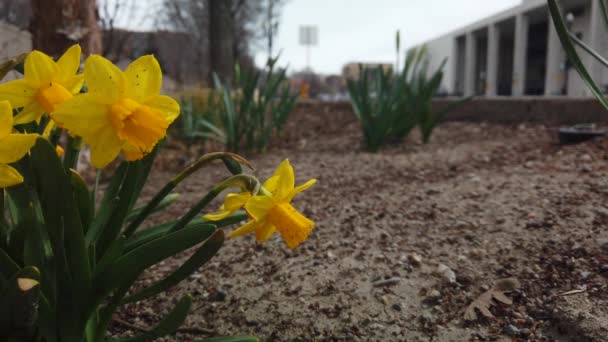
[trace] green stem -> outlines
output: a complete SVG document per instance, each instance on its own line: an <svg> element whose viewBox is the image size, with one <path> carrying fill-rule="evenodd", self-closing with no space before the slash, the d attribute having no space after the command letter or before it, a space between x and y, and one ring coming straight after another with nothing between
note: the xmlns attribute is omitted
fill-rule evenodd
<svg viewBox="0 0 608 342"><path fill-rule="evenodd" d="M254 177L247 175L237 175L229 178L215 187L208 193L193 207L183 216L173 226L167 233L172 233L181 229L185 226L200 213L200 211L204 208L216 197L224 190L231 187L239 187L243 191L248 191L255 195L258 193L261 187L259 181Z"/></svg>
<svg viewBox="0 0 608 342"><path fill-rule="evenodd" d="M248 161L241 157L235 154L224 152L218 152L216 153L210 153L203 156L184 170L165 185L150 201L127 227L123 233L126 237L130 237L150 214L152 213L161 202L177 185L204 166L215 160L222 159L230 171L234 170L234 164L226 161L229 157L231 161L235 161L252 168Z"/></svg>

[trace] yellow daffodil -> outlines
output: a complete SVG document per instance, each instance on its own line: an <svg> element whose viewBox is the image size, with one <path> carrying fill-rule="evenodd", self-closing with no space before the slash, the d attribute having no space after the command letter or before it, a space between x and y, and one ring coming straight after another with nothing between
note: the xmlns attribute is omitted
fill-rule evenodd
<svg viewBox="0 0 608 342"><path fill-rule="evenodd" d="M293 249L306 240L314 226L314 222L307 218L296 210L290 203L295 195L316 183L314 178L302 185L295 187L294 171L288 160L284 160L279 166L272 177L264 183L261 195L246 199L248 194L228 194L224 204L218 213L209 214L204 217L210 220L217 220L225 218L238 209L244 204L246 210L251 220L228 235L230 238L255 232L257 241L266 242L274 232L278 230L289 247Z"/></svg>
<svg viewBox="0 0 608 342"><path fill-rule="evenodd" d="M169 97L160 95L162 74L158 61L151 55L141 57L130 64L124 72L100 55L91 55L85 62L84 76L89 93L77 96L61 104L51 115L58 125L68 130L71 135L79 136L90 145L92 162L95 167L102 168L115 159L121 151L127 160L131 161L140 159L152 150L159 140L165 136L167 128L179 114L179 106L176 101Z"/></svg>
<svg viewBox="0 0 608 342"><path fill-rule="evenodd" d="M24 64L24 78L0 85L0 99L9 101L14 108L23 108L14 120L14 124L21 124L40 119L44 112L49 113L53 112L58 105L71 98L81 90L84 78L82 74L77 74L80 64L81 49L79 45L74 45L66 51L62 57L56 62L44 53L35 50L28 54Z"/></svg>
<svg viewBox="0 0 608 342"><path fill-rule="evenodd" d="M0 101L0 188L4 188L19 184L23 182L23 178L19 172L8 164L13 163L21 159L31 148L34 144L38 136L37 134L12 134L13 122L12 107L8 101Z"/></svg>

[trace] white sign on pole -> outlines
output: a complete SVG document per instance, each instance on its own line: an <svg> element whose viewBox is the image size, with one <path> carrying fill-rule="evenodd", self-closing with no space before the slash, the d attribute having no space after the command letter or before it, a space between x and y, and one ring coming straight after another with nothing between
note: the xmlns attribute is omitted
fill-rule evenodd
<svg viewBox="0 0 608 342"><path fill-rule="evenodd" d="M318 26L304 25L300 26L299 35L299 39L300 45L312 46L316 46L318 43Z"/></svg>

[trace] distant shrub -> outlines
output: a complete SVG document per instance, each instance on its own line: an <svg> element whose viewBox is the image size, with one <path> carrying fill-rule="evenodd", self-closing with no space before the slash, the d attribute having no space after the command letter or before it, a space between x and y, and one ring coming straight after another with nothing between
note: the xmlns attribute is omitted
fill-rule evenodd
<svg viewBox="0 0 608 342"><path fill-rule="evenodd" d="M403 70L396 75L380 67L372 69L360 67L360 78L348 80L348 89L354 111L363 129L366 148L370 151L375 152L382 146L389 142L400 141L410 133L417 125L420 129L423 143L428 143L434 129L441 121L447 111L453 108L453 105L439 112L432 111L432 99L437 94L443 78L443 70L446 60L429 77L429 61L426 47L412 49L408 52Z"/></svg>
<svg viewBox="0 0 608 342"><path fill-rule="evenodd" d="M286 75L286 69L276 69L277 58L269 60L264 70L241 73L240 68L236 65L235 82L239 91L233 91L229 85L223 83L215 76L216 89L222 95L223 105L219 110L218 125L224 132L226 148L230 151L237 152L242 150L263 152L273 136L280 134L290 114L296 106L297 95L292 93Z"/></svg>
<svg viewBox="0 0 608 342"><path fill-rule="evenodd" d="M203 143L208 140L211 140L226 144L226 138L223 130L218 124L218 116L222 109L223 102L220 94L212 89L203 89L194 92L190 95L182 96L180 101L181 107L181 115L176 121L173 131L173 135L189 144L196 142Z"/></svg>

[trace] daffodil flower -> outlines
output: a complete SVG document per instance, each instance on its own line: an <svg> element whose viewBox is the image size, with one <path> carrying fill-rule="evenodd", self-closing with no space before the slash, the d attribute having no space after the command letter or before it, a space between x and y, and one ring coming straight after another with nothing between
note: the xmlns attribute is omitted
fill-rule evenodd
<svg viewBox="0 0 608 342"><path fill-rule="evenodd" d="M19 172L8 164L13 163L21 159L31 148L34 144L38 136L37 134L13 134L13 113L11 105L8 101L0 101L0 188L8 187L19 184L23 182L23 177Z"/></svg>
<svg viewBox="0 0 608 342"><path fill-rule="evenodd" d="M287 244L289 248L293 249L306 240L314 226L314 222L307 218L296 210L290 203L294 196L316 183L314 178L302 185L295 187L294 171L288 160L284 160L279 166L273 175L263 185L261 193L263 194L246 199L246 194L229 194L219 212L207 215L203 218L211 220L219 220L228 216L240 208L243 204L251 220L228 235L230 237L238 237L255 231L257 241L265 242L278 230Z"/></svg>
<svg viewBox="0 0 608 342"><path fill-rule="evenodd" d="M50 114L58 105L71 98L81 90L84 79L83 74L76 74L80 66L81 50L80 45L74 45L66 51L56 63L48 55L35 50L28 54L25 60L23 79L15 80L0 85L0 99L8 100L14 108L24 108L14 119L14 124L21 124L40 119L44 112Z"/></svg>
<svg viewBox="0 0 608 342"><path fill-rule="evenodd" d="M58 125L68 130L71 135L81 137L91 148L91 157L93 165L97 168L102 168L116 158L121 151L127 160L131 161L141 159L153 149L159 140L165 136L167 128L179 115L179 104L170 97L160 95L162 76L160 65L152 55L142 56L130 64L124 72L100 55L91 55L85 62L84 75L88 93L77 96L61 104L51 115Z"/></svg>

